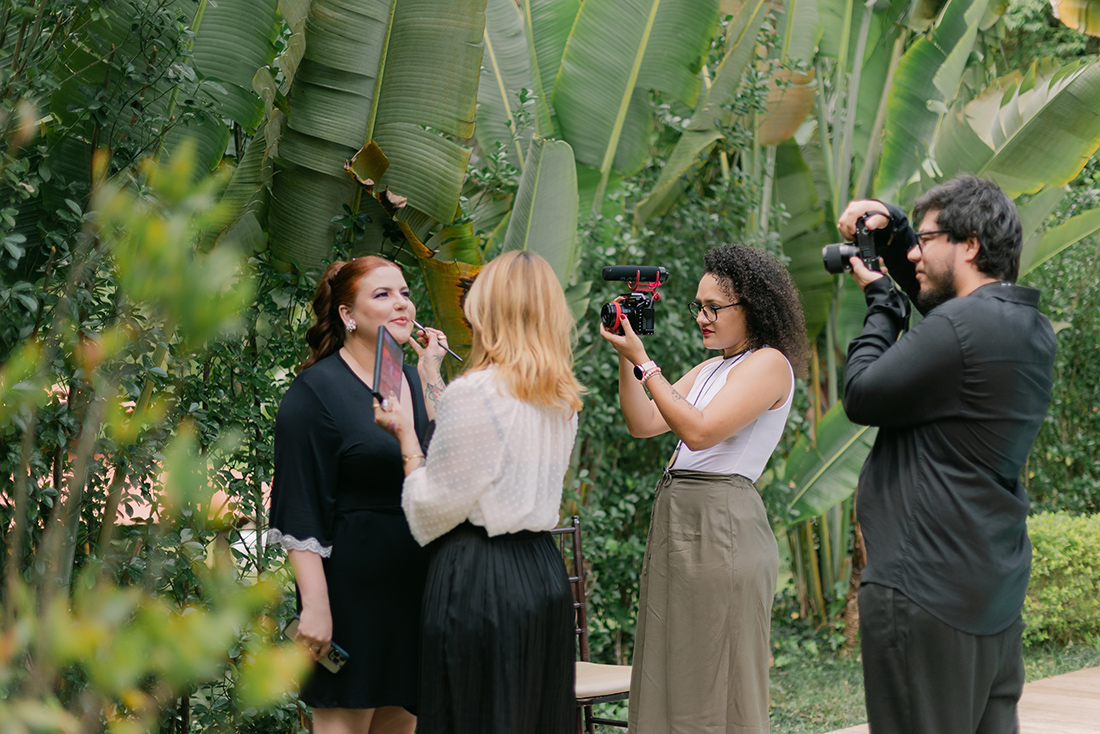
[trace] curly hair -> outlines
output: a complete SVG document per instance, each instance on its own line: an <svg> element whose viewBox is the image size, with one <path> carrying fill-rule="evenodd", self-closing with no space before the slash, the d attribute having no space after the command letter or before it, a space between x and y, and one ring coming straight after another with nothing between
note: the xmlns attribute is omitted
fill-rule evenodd
<svg viewBox="0 0 1100 734"><path fill-rule="evenodd" d="M750 346L754 348L769 346L777 349L784 354L798 376L803 377L807 374L810 350L799 294L789 273L777 259L764 250L736 244L715 247L706 254L704 260L705 272L716 277L724 292L732 299L747 303L744 308Z"/></svg>
<svg viewBox="0 0 1100 734"><path fill-rule="evenodd" d="M995 182L964 174L936 186L919 197L914 205L913 222L919 224L927 212L936 212L936 226L947 231L949 241L955 243L962 242L973 236L979 241L979 249L974 264L981 274L1014 283L1018 276L1022 244L1022 226L1016 206Z"/></svg>

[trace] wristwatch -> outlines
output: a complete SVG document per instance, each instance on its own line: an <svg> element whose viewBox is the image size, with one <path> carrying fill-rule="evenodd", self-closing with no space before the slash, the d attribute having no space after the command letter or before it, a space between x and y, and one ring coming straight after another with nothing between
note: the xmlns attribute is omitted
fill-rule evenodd
<svg viewBox="0 0 1100 734"><path fill-rule="evenodd" d="M649 360L639 365L635 365L633 369L634 376L639 380L642 380L647 371L654 370L657 366L653 360Z"/></svg>

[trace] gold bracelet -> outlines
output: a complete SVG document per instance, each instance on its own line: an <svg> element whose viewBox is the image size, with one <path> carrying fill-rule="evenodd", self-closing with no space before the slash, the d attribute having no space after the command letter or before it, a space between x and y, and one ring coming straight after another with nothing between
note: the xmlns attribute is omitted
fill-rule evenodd
<svg viewBox="0 0 1100 734"><path fill-rule="evenodd" d="M425 456L421 454L422 455L402 455L403 465L407 464L410 461L416 459L425 459Z"/></svg>

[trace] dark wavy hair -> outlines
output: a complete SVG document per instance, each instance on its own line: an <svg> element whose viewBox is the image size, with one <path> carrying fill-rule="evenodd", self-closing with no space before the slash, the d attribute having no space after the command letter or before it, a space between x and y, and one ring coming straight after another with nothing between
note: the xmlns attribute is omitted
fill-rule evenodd
<svg viewBox="0 0 1100 734"><path fill-rule="evenodd" d="M335 261L326 270L319 283L312 302L316 322L307 331L306 340L310 348L310 354L298 367L299 372L338 351L344 343L346 331L338 311L340 305L352 307L357 296L361 279L374 270L382 266L399 267L394 263L378 256L365 256L346 261Z"/></svg>
<svg viewBox="0 0 1100 734"><path fill-rule="evenodd" d="M797 376L804 377L807 373L810 351L803 312L798 292L789 273L777 259L764 250L742 245L731 244L713 248L704 257L705 272L714 275L728 297L746 303L743 307L747 323L749 346L753 348L768 346L778 349L789 360Z"/></svg>
<svg viewBox="0 0 1100 734"><path fill-rule="evenodd" d="M930 189L918 198L914 206L913 222L918 226L926 213L936 212L936 227L947 231L948 240L953 243L962 242L973 236L979 241L979 249L974 264L981 273L987 276L1012 282L1017 279L1022 248L1022 226L1016 206L996 183L966 173Z"/></svg>

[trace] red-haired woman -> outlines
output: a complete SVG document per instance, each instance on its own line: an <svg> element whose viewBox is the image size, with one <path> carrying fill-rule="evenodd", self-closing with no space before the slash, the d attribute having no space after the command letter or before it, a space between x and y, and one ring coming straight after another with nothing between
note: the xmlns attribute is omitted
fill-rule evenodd
<svg viewBox="0 0 1100 734"><path fill-rule="evenodd" d="M331 264L320 282L313 303L316 321L306 335L311 351L282 401L276 421L270 540L288 550L301 606L297 637L321 661L334 642L348 653L348 661L336 674L317 664L301 692L301 699L313 708L314 731L321 734L412 734L416 721L420 610L427 564L426 554L413 538L401 506L403 464L400 443L374 423L371 391L378 327L384 325L399 342L410 342L419 356L417 367L405 365L401 391L401 409L415 429L416 441L423 444L442 386L439 369L444 355L444 335L435 329L421 333L422 344L413 339L415 308L400 268L379 257L363 257Z"/></svg>

